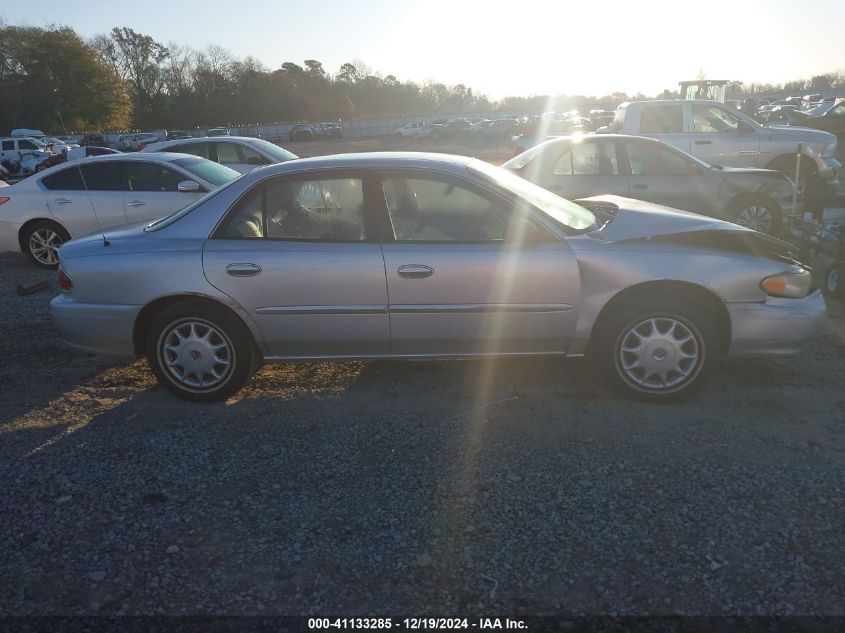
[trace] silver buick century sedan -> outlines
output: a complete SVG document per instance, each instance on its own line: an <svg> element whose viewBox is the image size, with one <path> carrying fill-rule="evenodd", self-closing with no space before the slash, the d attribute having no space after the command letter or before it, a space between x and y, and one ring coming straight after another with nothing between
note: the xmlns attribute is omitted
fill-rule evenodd
<svg viewBox="0 0 845 633"><path fill-rule="evenodd" d="M85 351L127 357L146 356L159 382L174 393L194 401L221 401L237 392L263 362L342 359L444 359L547 355L591 357L611 385L634 398L662 401L687 395L702 385L726 356L793 354L817 330L826 312L822 297L812 289L811 274L792 258L789 244L735 224L612 195L571 202L497 167L469 158L434 154L374 153L295 160L254 170L161 220L91 234L64 244L59 250L61 294L50 303L55 326L66 343Z"/></svg>

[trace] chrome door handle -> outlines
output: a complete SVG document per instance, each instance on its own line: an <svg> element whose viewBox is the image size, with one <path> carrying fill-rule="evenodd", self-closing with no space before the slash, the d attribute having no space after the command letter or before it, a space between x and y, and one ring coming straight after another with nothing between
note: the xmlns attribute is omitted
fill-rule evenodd
<svg viewBox="0 0 845 633"><path fill-rule="evenodd" d="M430 267L425 265L411 264L400 266L397 270L398 276L410 279L418 279L430 277L434 274L434 270Z"/></svg>
<svg viewBox="0 0 845 633"><path fill-rule="evenodd" d="M138 200L134 200L127 203L127 206L131 207L144 206L145 202Z"/></svg>
<svg viewBox="0 0 845 633"><path fill-rule="evenodd" d="M72 202L70 199L64 198L57 198L53 201L59 204L68 204Z"/></svg>
<svg viewBox="0 0 845 633"><path fill-rule="evenodd" d="M255 276L261 273L262 271L261 267L255 264L247 263L235 263L227 265L226 269L226 273L231 276L236 277L246 277Z"/></svg>

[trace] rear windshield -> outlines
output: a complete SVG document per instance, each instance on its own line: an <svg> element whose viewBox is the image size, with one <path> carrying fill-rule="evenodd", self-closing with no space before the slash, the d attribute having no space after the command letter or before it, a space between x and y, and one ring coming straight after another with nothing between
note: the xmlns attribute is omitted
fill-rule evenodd
<svg viewBox="0 0 845 633"><path fill-rule="evenodd" d="M166 227L189 213L204 203L211 198L217 195L223 191L229 186L234 183L236 179L232 179L228 183L213 190L207 193L188 205L179 209L168 215L152 222L145 227L144 231L155 231Z"/></svg>
<svg viewBox="0 0 845 633"><path fill-rule="evenodd" d="M517 170L523 168L535 158L547 150L551 144L557 143L557 140L550 140L538 144L509 160L502 165L503 168L513 170Z"/></svg>
<svg viewBox="0 0 845 633"><path fill-rule="evenodd" d="M195 158L185 158L173 160L173 163L177 165L208 182L218 186L225 184L241 176L239 172L218 163L197 157Z"/></svg>
<svg viewBox="0 0 845 633"><path fill-rule="evenodd" d="M255 147L266 153L279 162L283 162L298 158L298 156L270 142L263 139L256 139L250 142Z"/></svg>

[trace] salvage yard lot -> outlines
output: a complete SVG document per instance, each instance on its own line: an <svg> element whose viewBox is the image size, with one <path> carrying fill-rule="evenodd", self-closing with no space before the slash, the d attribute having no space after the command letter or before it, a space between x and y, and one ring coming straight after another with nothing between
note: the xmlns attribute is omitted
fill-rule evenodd
<svg viewBox="0 0 845 633"><path fill-rule="evenodd" d="M682 404L663 406L630 403L601 388L583 362L548 359L418 363L362 362L266 366L235 399L220 405L190 404L158 389L145 361L115 364L64 348L49 323L48 300L58 292L54 274L36 270L20 256L0 252L0 509L0 613L21 615L74 614L226 614L465 615L569 613L845 614L842 535L845 530L845 375L845 322L842 303L834 304L824 329L800 358L771 361L731 361L698 396ZM508 148L468 148L424 141L385 139L284 144L302 156L328 152L412 148L471 153L495 163L510 157ZM36 279L50 279L49 292L16 297L15 285Z"/></svg>

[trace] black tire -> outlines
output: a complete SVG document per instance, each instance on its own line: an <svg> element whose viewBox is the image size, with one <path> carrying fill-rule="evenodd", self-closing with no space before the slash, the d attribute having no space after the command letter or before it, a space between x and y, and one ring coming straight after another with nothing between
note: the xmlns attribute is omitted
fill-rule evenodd
<svg viewBox="0 0 845 633"><path fill-rule="evenodd" d="M261 363L252 357L256 354L254 342L246 326L223 308L205 302L185 301L166 308L152 322L147 333L145 348L149 364L160 385L184 399L196 402L215 402L225 400L240 390Z"/></svg>
<svg viewBox="0 0 845 633"><path fill-rule="evenodd" d="M655 297L651 295L633 300L605 318L595 336L593 348L593 361L609 385L623 395L638 400L660 403L675 401L692 395L709 380L718 366L721 354L719 338L714 325L714 317L706 306L687 300ZM651 377L657 375L635 365L626 369L623 363L634 361L637 352L624 352L623 347L630 348L636 339L650 352L647 360L651 367L659 367L665 360L667 369L675 364L681 370L664 372L663 385L658 385ZM642 335L648 335L652 320L657 324L657 335L650 343L644 343ZM689 362L678 353L696 354L696 359ZM672 321L680 326L669 331ZM691 338L691 342L681 342L688 334ZM632 334L632 330L637 330L639 334ZM681 337L676 341L672 335Z"/></svg>
<svg viewBox="0 0 845 633"><path fill-rule="evenodd" d="M764 196L737 196L728 206L729 218L731 222L769 234L777 234L782 226L783 212L780 206L774 201Z"/></svg>
<svg viewBox="0 0 845 633"><path fill-rule="evenodd" d="M822 292L826 297L833 299L845 299L845 264L841 263L832 263L826 270L820 284Z"/></svg>
<svg viewBox="0 0 845 633"><path fill-rule="evenodd" d="M70 239L69 233L59 224L50 220L41 220L26 226L20 236L20 241L22 249L32 263L41 268L55 270L59 267L58 250L59 246Z"/></svg>

